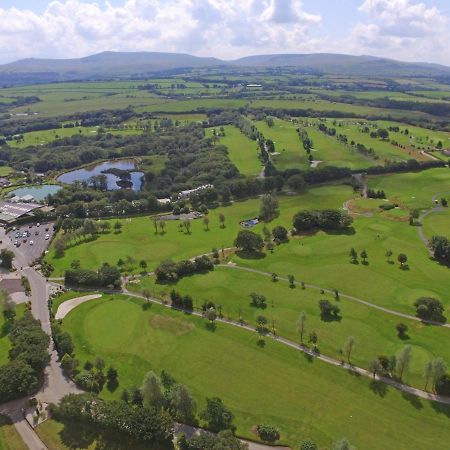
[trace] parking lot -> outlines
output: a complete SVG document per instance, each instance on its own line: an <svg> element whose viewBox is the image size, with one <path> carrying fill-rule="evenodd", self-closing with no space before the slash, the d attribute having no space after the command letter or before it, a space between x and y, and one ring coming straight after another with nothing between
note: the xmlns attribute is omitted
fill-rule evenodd
<svg viewBox="0 0 450 450"><path fill-rule="evenodd" d="M39 224L35 223L33 224L29 224L18 226L8 233L8 237L16 248L16 252L22 255L27 264L31 264L46 251L54 234L53 223L45 223Z"/></svg>

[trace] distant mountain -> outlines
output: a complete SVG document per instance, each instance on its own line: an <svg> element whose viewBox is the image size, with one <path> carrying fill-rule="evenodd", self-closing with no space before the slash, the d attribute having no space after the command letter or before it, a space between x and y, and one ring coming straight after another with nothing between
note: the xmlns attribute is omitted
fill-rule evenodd
<svg viewBox="0 0 450 450"><path fill-rule="evenodd" d="M250 56L231 61L226 61L215 58L199 57L186 54L151 52L104 52L79 59L25 59L0 66L0 85L40 82L105 79L116 78L140 78L165 73L181 72L197 68L222 67L229 68L265 68L292 67L300 70L339 75L379 76L450 76L450 68L436 64L418 63L406 63L388 59L369 56L357 56L334 54L283 54Z"/></svg>

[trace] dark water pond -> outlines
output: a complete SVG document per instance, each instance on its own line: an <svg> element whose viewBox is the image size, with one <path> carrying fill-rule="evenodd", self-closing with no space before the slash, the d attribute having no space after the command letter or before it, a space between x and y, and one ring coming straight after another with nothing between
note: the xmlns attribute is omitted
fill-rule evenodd
<svg viewBox="0 0 450 450"><path fill-rule="evenodd" d="M102 175L104 170L115 169L134 171L130 173L131 177L130 182L132 183L131 190L140 191L142 187L142 180L143 172L135 171L135 162L132 160L117 160L115 161L108 161L91 166L75 170L65 173L58 177L58 181L68 184L72 184L77 181L87 181L94 176ZM106 173L108 190L116 190L122 188L116 183L121 180L118 176L111 173Z"/></svg>

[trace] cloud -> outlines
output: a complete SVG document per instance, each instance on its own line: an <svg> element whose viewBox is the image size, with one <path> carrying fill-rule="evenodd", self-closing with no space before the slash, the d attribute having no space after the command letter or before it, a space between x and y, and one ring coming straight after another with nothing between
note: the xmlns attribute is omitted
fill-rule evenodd
<svg viewBox="0 0 450 450"><path fill-rule="evenodd" d="M251 53L295 51L313 51L318 45L316 30L320 27L321 16L306 12L302 0L124 0L120 6L113 6L109 1L65 0L56 0L50 2L42 14L18 8L0 9L0 60L5 61L26 57L77 57L105 50L135 51L140 50L189 52L201 55L212 55L227 58L232 58Z"/></svg>
<svg viewBox="0 0 450 450"><path fill-rule="evenodd" d="M345 41L344 46L354 52L378 54L398 59L413 60L430 60L450 65L450 56L448 49L450 44L449 31L449 19L435 7L409 0L366 0L360 5L359 10L367 18L367 22L360 22L355 25L350 35Z"/></svg>

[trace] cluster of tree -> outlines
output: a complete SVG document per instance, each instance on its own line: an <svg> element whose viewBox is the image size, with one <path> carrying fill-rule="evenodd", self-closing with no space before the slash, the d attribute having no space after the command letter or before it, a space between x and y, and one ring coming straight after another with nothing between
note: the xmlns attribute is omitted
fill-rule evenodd
<svg viewBox="0 0 450 450"><path fill-rule="evenodd" d="M42 381L43 371L49 359L48 351L49 337L41 328L41 324L38 320L34 319L30 311L26 310L22 318L15 320L14 309L10 306L2 309L4 314L8 331L8 336L11 342L11 347L9 351L9 361L6 365L0 366L0 397L3 401L7 401L24 396L31 393L37 389Z"/></svg>
<svg viewBox="0 0 450 450"><path fill-rule="evenodd" d="M170 294L171 303L173 307L181 309L188 311L192 311L194 307L193 300L191 296L189 295L182 295L178 292L174 290L172 290Z"/></svg>
<svg viewBox="0 0 450 450"><path fill-rule="evenodd" d="M64 278L66 286L104 287L115 289L119 288L121 284L121 277L119 269L115 266L112 266L105 262L97 271L94 271L80 268L76 269L66 270Z"/></svg>
<svg viewBox="0 0 450 450"><path fill-rule="evenodd" d="M181 434L178 438L177 443L179 450L248 450L248 444L241 441L235 436L231 430L224 430L216 434L207 432L203 432L188 439L185 434Z"/></svg>
<svg viewBox="0 0 450 450"><path fill-rule="evenodd" d="M443 303L439 300L434 298L428 297L421 297L414 302L414 306L416 307L416 315L422 319L429 320L440 322L445 322L446 320L443 314L445 310Z"/></svg>
<svg viewBox="0 0 450 450"><path fill-rule="evenodd" d="M308 231L316 229L327 230L338 230L347 228L352 224L353 220L345 211L327 209L325 210L320 210L302 211L296 214L293 219L293 226L297 232Z"/></svg>
<svg viewBox="0 0 450 450"><path fill-rule="evenodd" d="M66 354L61 361L61 365L66 372L71 376L72 376L76 384L86 391L100 393L103 389L105 382L110 393L116 390L119 384L118 373L114 367L110 366L105 375L104 370L106 366L104 360L98 356L94 362L86 361L83 367L83 371L78 370L78 360L74 359L73 356Z"/></svg>
<svg viewBox="0 0 450 450"><path fill-rule="evenodd" d="M2 267L8 270L11 270L14 257L14 253L10 250L3 248L0 252L0 267Z"/></svg>
<svg viewBox="0 0 450 450"><path fill-rule="evenodd" d="M434 161L418 161L414 159L411 159L405 162L400 161L398 162L391 162L383 166L373 166L366 169L367 174L381 174L386 173L407 172L425 170L430 168L445 167L445 162L433 160Z"/></svg>
<svg viewBox="0 0 450 450"><path fill-rule="evenodd" d="M208 256L204 255L195 258L194 260L183 260L176 263L170 260L163 261L155 270L155 274L159 282L173 282L185 276L191 275L195 273L202 273L214 270L214 264Z"/></svg>
<svg viewBox="0 0 450 450"><path fill-rule="evenodd" d="M328 321L331 320L335 320L339 319L340 308L336 305L325 299L321 299L323 300L319 300L319 307L322 320Z"/></svg>
<svg viewBox="0 0 450 450"><path fill-rule="evenodd" d="M141 407L137 408L130 404L123 401L105 401L100 399L92 394L83 394L79 395L69 394L62 399L59 405L52 407L52 413L56 420L91 424L105 430L113 430L127 435L138 440L159 444L167 447L173 438L173 420L168 412L151 407Z"/></svg>
<svg viewBox="0 0 450 450"><path fill-rule="evenodd" d="M385 199L386 197L384 190L378 190L368 189L367 192L367 196L370 198L381 199Z"/></svg>
<svg viewBox="0 0 450 450"><path fill-rule="evenodd" d="M429 245L433 252L435 259L439 261L448 265L450 264L450 240L443 236L432 236ZM1 253L0 256L1 258Z"/></svg>

